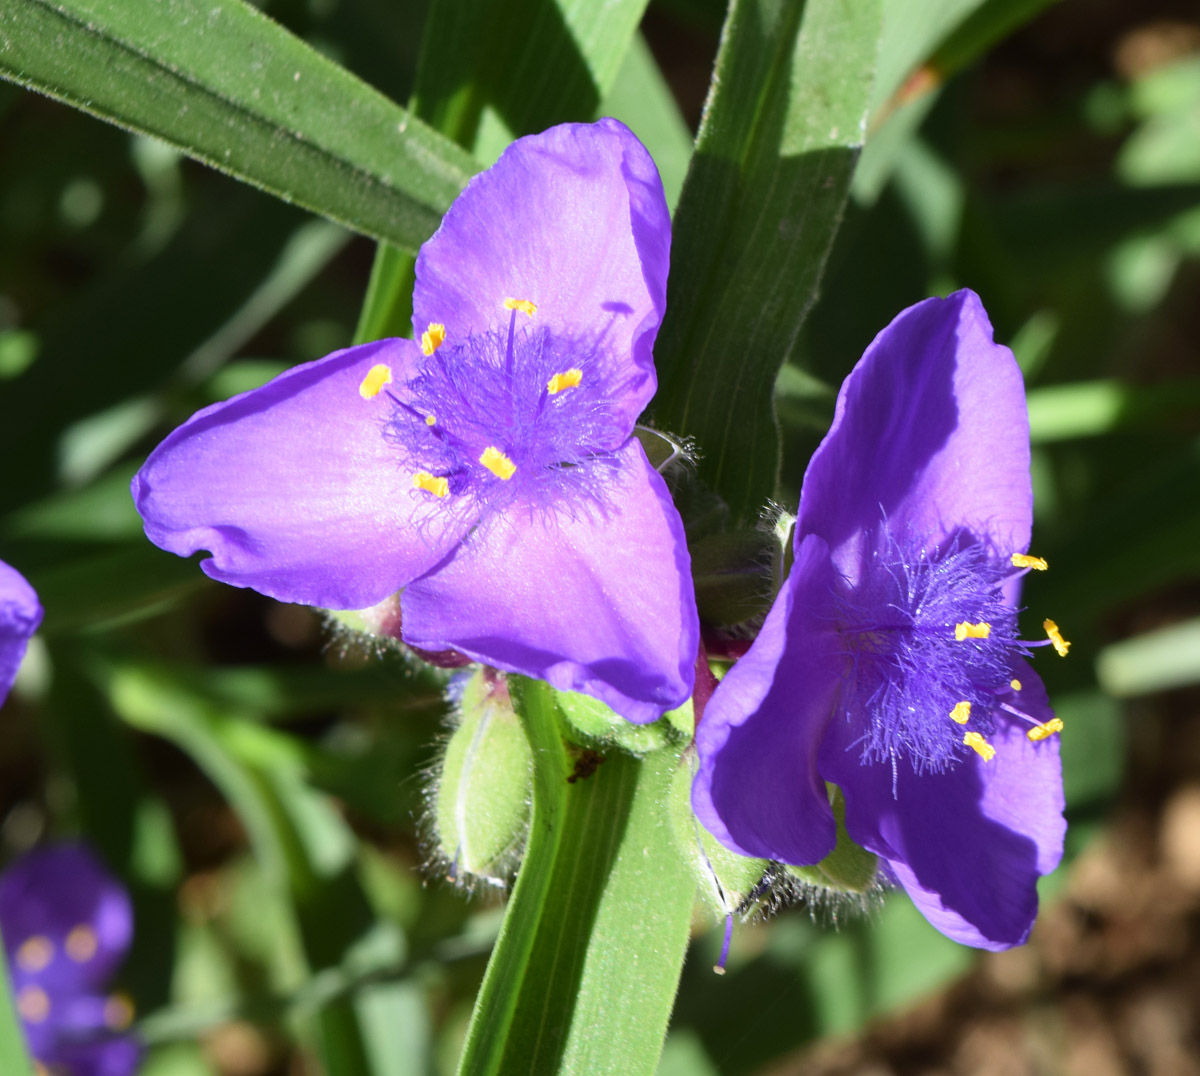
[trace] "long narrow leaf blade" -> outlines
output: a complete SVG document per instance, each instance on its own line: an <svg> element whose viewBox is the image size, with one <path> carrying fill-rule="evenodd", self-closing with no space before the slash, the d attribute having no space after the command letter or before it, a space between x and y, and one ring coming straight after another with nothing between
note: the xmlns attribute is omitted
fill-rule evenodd
<svg viewBox="0 0 1200 1076"><path fill-rule="evenodd" d="M477 167L469 155L241 0L172 0L168 3L129 3L125 0L71 0L57 5L41 0L0 0L0 75L121 126L161 138L203 162L364 233L413 251L435 230L445 210Z"/></svg>
<svg viewBox="0 0 1200 1076"><path fill-rule="evenodd" d="M854 165L863 139L880 26L880 6L873 0L850 4L837 0L734 0L727 20L710 96L676 217L667 313L655 353L661 381L655 416L663 428L696 438L701 455L699 475L729 503L734 521L752 521L776 489L780 449L772 399L775 379L817 294L824 264L842 215Z"/></svg>

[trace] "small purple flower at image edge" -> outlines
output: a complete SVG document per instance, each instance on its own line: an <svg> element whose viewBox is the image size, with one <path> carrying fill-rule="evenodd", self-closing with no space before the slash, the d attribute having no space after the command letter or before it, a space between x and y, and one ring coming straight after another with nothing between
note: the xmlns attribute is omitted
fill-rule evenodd
<svg viewBox="0 0 1200 1076"><path fill-rule="evenodd" d="M128 1030L134 1014L131 1002L124 995L108 992L109 983L128 953L134 929L130 896L88 847L77 843L64 843L37 849L17 858L0 873L0 921L15 1007L37 1072L61 1076L133 1076L141 1060L141 1047Z"/></svg>
<svg viewBox="0 0 1200 1076"><path fill-rule="evenodd" d="M33 589L21 574L0 560L0 705L6 699L26 651L29 640L42 621L42 608Z"/></svg>
<svg viewBox="0 0 1200 1076"><path fill-rule="evenodd" d="M700 631L682 523L664 482L633 435L635 423L657 389L652 348L665 308L671 222L655 164L636 137L616 120L592 124L567 124L515 141L492 167L472 179L418 255L413 299L415 339L388 339L347 349L290 370L265 386L199 412L159 444L131 483L150 540L175 554L212 553L200 566L214 578L286 601L334 609L365 609L400 597L400 635L422 652L448 651L596 697L630 721L650 722L690 697Z"/></svg>
<svg viewBox="0 0 1200 1076"><path fill-rule="evenodd" d="M1052 619L1043 622L1046 639L1025 640L1018 631L1021 577L1048 565L1028 552L1032 522L1029 432L1022 375L1010 351L996 343L979 297L966 290L904 310L874 341L841 388L831 429L808 465L794 531L794 564L756 640L719 685L696 732L700 766L693 788L693 806L706 828L734 851L799 865L818 863L836 846L832 789L843 795L848 837L881 859L880 877L903 887L932 926L963 944L1001 950L1026 941L1037 913L1037 879L1058 866L1065 829L1057 718L1028 659L1037 647L1051 646L1064 657L1069 645Z"/></svg>

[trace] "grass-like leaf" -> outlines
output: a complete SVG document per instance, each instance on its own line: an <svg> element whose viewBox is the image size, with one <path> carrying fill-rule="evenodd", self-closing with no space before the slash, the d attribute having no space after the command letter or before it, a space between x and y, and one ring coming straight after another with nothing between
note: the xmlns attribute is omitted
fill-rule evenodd
<svg viewBox="0 0 1200 1076"><path fill-rule="evenodd" d="M156 136L203 162L364 233L413 251L435 230L446 208L477 167L469 155L241 0L184 0L131 4L124 0L0 0L0 75L124 127Z"/></svg>
<svg viewBox="0 0 1200 1076"><path fill-rule="evenodd" d="M655 352L661 381L655 416L664 429L696 438L701 454L699 475L729 503L734 520L753 520L776 489L780 449L772 398L775 379L816 296L824 264L841 217L866 120L881 16L877 2L735 0L730 10L705 115L676 216L667 316Z"/></svg>

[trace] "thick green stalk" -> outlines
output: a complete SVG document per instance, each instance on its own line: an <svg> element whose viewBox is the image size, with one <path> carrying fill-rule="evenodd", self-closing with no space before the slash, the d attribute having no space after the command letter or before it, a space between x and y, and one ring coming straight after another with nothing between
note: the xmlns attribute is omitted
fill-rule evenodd
<svg viewBox="0 0 1200 1076"><path fill-rule="evenodd" d="M514 678L513 695L533 750L534 774L531 828L523 864L476 1005L460 1065L460 1076L572 1073L638 1075L655 1073L685 953L695 890L694 878L673 846L666 815L667 790L680 757L669 747L639 759L614 749L590 774L579 751L567 745L552 691L542 683Z"/></svg>

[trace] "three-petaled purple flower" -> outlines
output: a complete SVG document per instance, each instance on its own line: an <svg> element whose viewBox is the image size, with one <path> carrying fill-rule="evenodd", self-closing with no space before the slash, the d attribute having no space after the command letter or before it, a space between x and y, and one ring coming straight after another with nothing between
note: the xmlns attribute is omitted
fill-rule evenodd
<svg viewBox="0 0 1200 1076"><path fill-rule="evenodd" d="M29 641L42 620L42 608L33 589L20 573L0 560L0 705L4 702L15 678Z"/></svg>
<svg viewBox="0 0 1200 1076"><path fill-rule="evenodd" d="M832 428L808 465L795 528L793 567L753 646L725 677L709 704L696 736L701 761L692 800L700 819L723 842L741 853L797 864L818 863L836 844L829 785L844 794L848 836L879 857L934 927L962 943L998 950L1026 940L1037 911L1036 879L1058 865L1065 828L1057 730L1042 683L1025 660L1032 645L1018 638L1016 599L1021 575L1046 563L1027 554L1032 516L1028 423L1021 374L1009 350L996 344L978 296L962 290L944 300L930 299L903 312L879 335L841 388ZM1046 628L1060 654L1068 646L1049 620Z"/></svg>
<svg viewBox="0 0 1200 1076"><path fill-rule="evenodd" d="M368 608L402 589L402 638L423 651L455 650L489 664L593 695L630 720L650 721L690 696L699 629L682 525L665 486L631 433L657 386L651 352L665 303L671 225L656 167L641 143L618 121L604 120L592 125L564 125L513 143L494 166L472 180L418 256L413 300L416 341L393 339L351 348L289 371L262 388L201 411L163 441L133 481L133 494L151 541L179 555L211 550L202 567L210 576L284 600L337 609Z"/></svg>
<svg viewBox="0 0 1200 1076"><path fill-rule="evenodd" d="M132 911L129 896L89 849L79 844L63 844L33 851L12 863L0 876L0 922L16 1006L32 1056L50 1072L64 1076L133 1076L142 1055L138 1043L127 1031L134 1011L126 998L106 993L109 982L126 955L132 938Z"/></svg>

